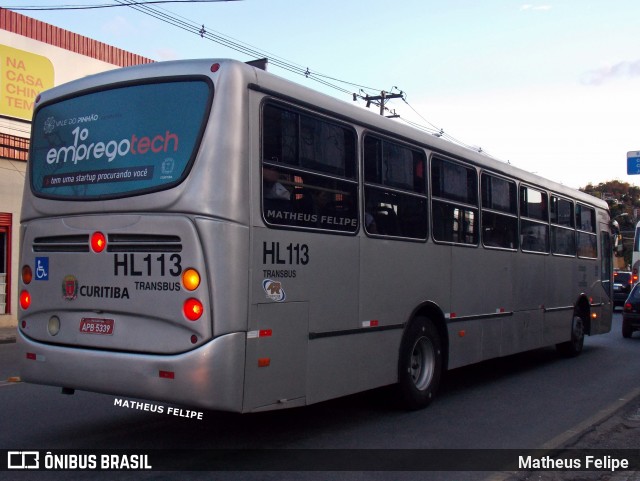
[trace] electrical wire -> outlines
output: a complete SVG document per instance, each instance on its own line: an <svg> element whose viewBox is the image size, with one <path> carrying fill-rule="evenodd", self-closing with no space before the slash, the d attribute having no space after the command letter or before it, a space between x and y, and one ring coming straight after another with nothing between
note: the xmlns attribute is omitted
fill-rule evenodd
<svg viewBox="0 0 640 481"><path fill-rule="evenodd" d="M268 58L269 64L294 74L299 75L345 94L352 96L354 100L359 99L367 102L367 106L371 104L381 107L384 112L392 112L392 116L417 129L442 138L471 150L491 156L481 148L469 145L451 136L441 128L437 127L420 114L407 100L404 92L395 86L389 91L398 90L405 105L413 111L427 126L409 120L397 114L389 109L386 104L389 100L372 100L367 97L377 97L377 93L383 90L340 79L332 76L313 71L308 68L214 30L209 30L204 25L169 11L157 5L167 4L208 3L239 0L112 0L117 3L101 3L90 5L69 4L52 7L46 7L38 5L30 5L18 7L3 7L13 10L76 10L121 7L129 7L137 11L207 40L212 41L254 59L259 58ZM341 85L360 88L359 92L355 93Z"/></svg>
<svg viewBox="0 0 640 481"><path fill-rule="evenodd" d="M58 5L54 7L50 6L35 5L11 6L0 7L16 11L50 11L73 10L83 10L122 7L124 5L100 3L101 4L87 5L78 4ZM206 3L234 1L241 1L239 0L135 0L134 4L141 5L179 3Z"/></svg>

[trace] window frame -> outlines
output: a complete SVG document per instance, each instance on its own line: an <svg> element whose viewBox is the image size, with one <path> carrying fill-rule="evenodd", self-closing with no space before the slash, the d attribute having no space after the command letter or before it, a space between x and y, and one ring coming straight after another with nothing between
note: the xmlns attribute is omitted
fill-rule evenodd
<svg viewBox="0 0 640 481"><path fill-rule="evenodd" d="M518 184L514 179L503 176L490 171L482 170L480 173L480 209L481 207L480 220L481 224L480 231L480 240L483 247L492 250L500 250L512 252L517 251L520 243L519 234L520 229L518 211ZM515 231L513 232L515 239L515 247L506 247L498 245L488 245L485 242L485 213L493 216L511 219L515 224ZM485 184L484 179L489 177L500 180L505 182L513 187L513 197L510 189L510 202L515 205L510 206L509 210L502 210L491 207L485 207Z"/></svg>
<svg viewBox="0 0 640 481"><path fill-rule="evenodd" d="M592 260L597 260L599 256L598 248L600 248L598 239L597 224L597 209L584 203L576 202L575 208L576 238L576 249L578 258ZM583 255L580 254L580 238L587 238L584 236L589 236L591 247L595 246L595 256ZM578 222L578 216L582 217L582 212L578 213L583 209L586 209L591 212L591 229L587 230L582 228L581 222Z"/></svg>
<svg viewBox="0 0 640 481"><path fill-rule="evenodd" d="M437 154L430 156L429 169L429 182L428 184L430 196L430 223L431 235L433 242L439 244L460 246L472 248L478 248L481 244L481 235L480 231L481 227L479 184L480 180L479 169L474 165ZM434 195L434 186L433 188L434 179L433 170L435 161L452 164L465 169L469 172L473 172L475 179L475 184L473 192L475 197L475 205L470 203L450 198ZM468 212L475 212L475 217L474 222L475 228L472 234L474 237L474 242L464 242L436 239L435 216L436 209L433 203L438 203L442 205L451 206L455 209L462 209L463 216ZM466 183L469 188L469 178L467 175ZM454 218L455 223L460 221ZM464 232L458 234L465 235Z"/></svg>
<svg viewBox="0 0 640 481"><path fill-rule="evenodd" d="M360 211L361 196L359 178L358 145L358 135L354 126L335 117L283 101L267 97L260 105L260 133L259 137L260 165L260 212L262 220L267 228L310 232L314 232L353 236L357 235L361 228ZM328 182L333 182L349 187L352 191L354 202L352 219L357 223L354 229L330 229L316 225L297 225L293 223L275 223L267 219L265 203L266 198L265 185L265 168L277 171L280 174L296 177L308 176ZM345 176L301 166L301 151L300 147L303 116L318 122L324 122L340 128L345 132L351 132L353 144L350 153L352 158L345 157ZM298 144L296 149L297 165L289 162L266 159L265 150L265 110L271 106L297 116L297 129L295 135ZM295 179L286 184L310 191L328 191L338 195L341 189L329 189L313 184L298 183ZM352 163L353 175L347 176L346 172L349 159ZM291 194L302 194L294 190Z"/></svg>
<svg viewBox="0 0 640 481"><path fill-rule="evenodd" d="M575 216L576 206L574 201L568 198L564 197L552 192L550 193L549 204L550 232L550 250L552 255L556 256L573 258L577 256L577 242L575 224ZM555 232L560 232L571 232L573 236L573 253L570 254L556 251L556 242L554 242L556 238ZM554 219L554 213L556 214L554 207L554 201L559 202L565 202L569 203L571 208L570 219L570 225L568 225L558 222L557 215L555 215L556 219Z"/></svg>
<svg viewBox="0 0 640 481"><path fill-rule="evenodd" d="M542 255L550 255L551 249L549 215L549 192L541 187L535 187L526 183L520 183L518 191L519 217L519 240L520 250L524 253ZM542 226L546 228L545 250L535 250L525 248L525 242L523 242L523 227L524 223L535 226ZM546 199L543 203L543 208L542 217L537 217L529 215L528 209L523 215L524 206L530 204L528 200L529 196L524 200L522 192L530 190L540 193Z"/></svg>
<svg viewBox="0 0 640 481"><path fill-rule="evenodd" d="M362 175L363 183L361 207L363 220L362 225L365 234L369 237L383 239L426 243L429 237L429 222L430 214L429 210L427 173L428 167L428 157L423 149L395 138L373 131L365 131L361 137ZM371 191L398 197L412 198L423 202L424 206L422 210L424 235L418 236L405 235L401 233L397 235L381 232L373 232L368 229L368 216L372 216L378 224L378 220L374 215L367 212ZM382 175L385 158L385 145L392 145L396 148L405 149L413 154L414 168L415 174L415 155L419 156L422 163L422 192L417 192L414 179L414 189L406 189L385 183L385 179ZM380 147L379 156L376 160L376 179L372 180L368 175L367 146L367 139L377 140ZM390 206L386 209L393 209L393 204L389 202ZM395 211L396 217L399 212Z"/></svg>

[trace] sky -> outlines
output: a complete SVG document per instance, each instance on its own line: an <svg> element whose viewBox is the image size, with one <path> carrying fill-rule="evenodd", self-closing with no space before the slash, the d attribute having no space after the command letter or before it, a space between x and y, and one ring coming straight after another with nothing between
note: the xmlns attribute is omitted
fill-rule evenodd
<svg viewBox="0 0 640 481"><path fill-rule="evenodd" d="M405 98L389 101L386 106L401 116L395 122L411 122L445 131L446 135L496 158L574 188L614 180L640 185L640 176L627 174L627 152L640 150L640 31L636 22L640 15L639 0L404 0L392 1L378 0L239 0L201 3L168 3L153 5L156 10L190 24L203 26L208 34L220 34L302 68L330 77L339 90L271 64L268 71L349 102L363 85L371 96L382 90L404 92ZM85 10L19 10L23 14L155 60L202 58L233 58L244 61L255 58L126 6ZM115 4L117 0L0 0L0 7L10 7Z"/></svg>

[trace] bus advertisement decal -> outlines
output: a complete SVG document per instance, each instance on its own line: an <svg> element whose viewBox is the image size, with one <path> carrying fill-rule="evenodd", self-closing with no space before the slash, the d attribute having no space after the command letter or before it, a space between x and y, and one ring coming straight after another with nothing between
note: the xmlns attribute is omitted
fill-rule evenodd
<svg viewBox="0 0 640 481"><path fill-rule="evenodd" d="M42 188L91 184L109 183L114 182L152 180L153 178L154 167L150 165L148 166L131 167L99 170L78 173L76 174L72 173L52 174L44 176L42 182Z"/></svg>

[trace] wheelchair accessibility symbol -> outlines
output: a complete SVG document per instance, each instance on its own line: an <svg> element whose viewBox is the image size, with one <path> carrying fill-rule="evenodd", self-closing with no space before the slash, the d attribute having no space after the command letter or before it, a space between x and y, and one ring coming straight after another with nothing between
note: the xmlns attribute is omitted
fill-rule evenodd
<svg viewBox="0 0 640 481"><path fill-rule="evenodd" d="M35 280L41 280L48 281L49 271L49 257L36 257Z"/></svg>

